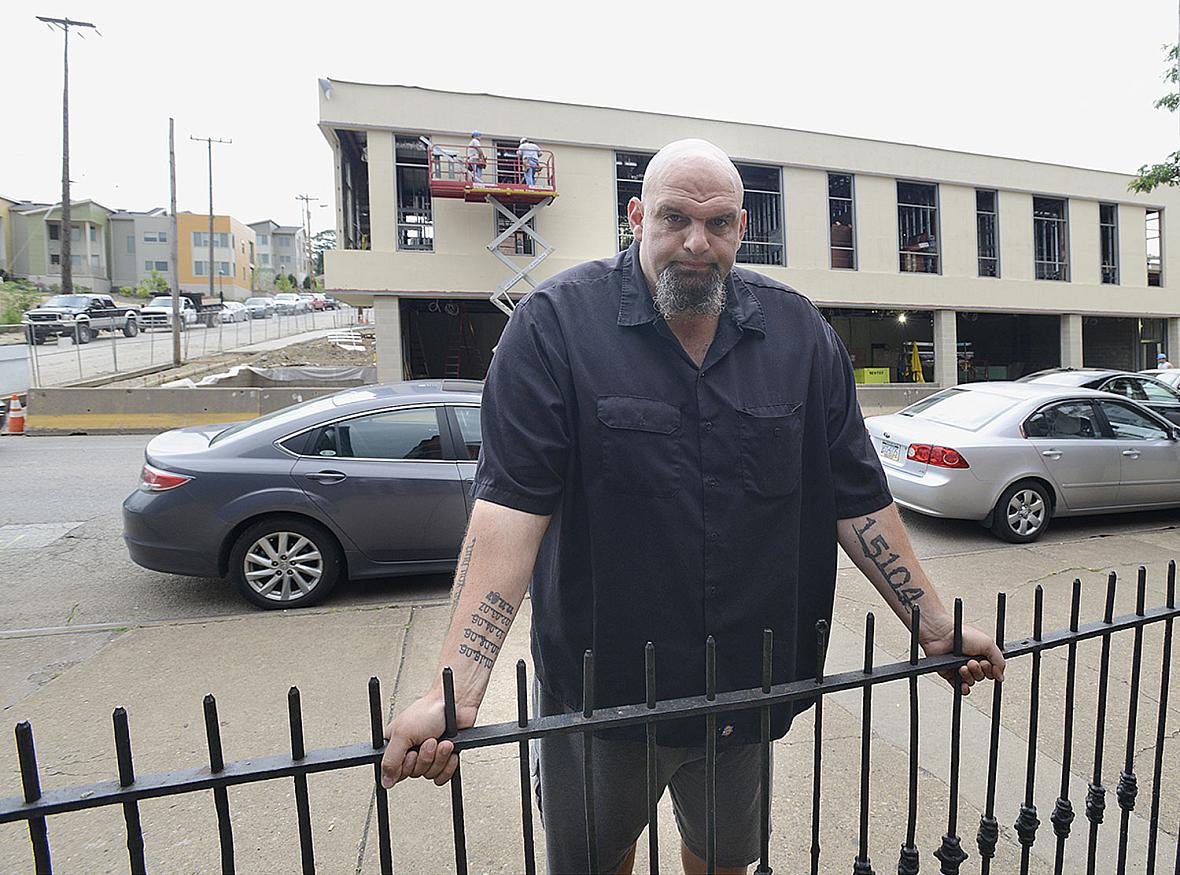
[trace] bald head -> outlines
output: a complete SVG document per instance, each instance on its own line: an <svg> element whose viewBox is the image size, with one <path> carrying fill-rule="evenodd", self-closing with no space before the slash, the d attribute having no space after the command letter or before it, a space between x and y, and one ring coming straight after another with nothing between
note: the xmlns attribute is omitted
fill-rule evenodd
<svg viewBox="0 0 1180 875"><path fill-rule="evenodd" d="M715 145L703 139L683 139L671 143L662 148L650 161L644 174L641 195L641 201L648 202L669 177L682 173L703 174L716 177L716 182L735 196L738 203L742 202L744 190L740 175L735 166L725 152Z"/></svg>

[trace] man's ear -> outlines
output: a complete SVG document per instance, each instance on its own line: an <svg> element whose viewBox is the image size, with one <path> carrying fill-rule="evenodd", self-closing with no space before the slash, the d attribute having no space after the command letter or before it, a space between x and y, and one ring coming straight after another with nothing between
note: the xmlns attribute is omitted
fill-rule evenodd
<svg viewBox="0 0 1180 875"><path fill-rule="evenodd" d="M740 215L739 240L744 240L745 233L747 228L748 215L746 210L742 208Z"/></svg>
<svg viewBox="0 0 1180 875"><path fill-rule="evenodd" d="M642 202L639 198L633 197L629 201L627 207L627 215L631 230L636 240L642 242L642 226L644 215L644 210Z"/></svg>

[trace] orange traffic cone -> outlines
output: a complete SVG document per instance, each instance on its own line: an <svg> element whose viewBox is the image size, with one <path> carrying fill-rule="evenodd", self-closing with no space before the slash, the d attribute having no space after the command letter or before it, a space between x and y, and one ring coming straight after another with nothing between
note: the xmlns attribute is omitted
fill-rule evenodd
<svg viewBox="0 0 1180 875"><path fill-rule="evenodd" d="M24 434L25 422L25 414L18 396L15 392L11 397L7 416L5 433L13 435Z"/></svg>

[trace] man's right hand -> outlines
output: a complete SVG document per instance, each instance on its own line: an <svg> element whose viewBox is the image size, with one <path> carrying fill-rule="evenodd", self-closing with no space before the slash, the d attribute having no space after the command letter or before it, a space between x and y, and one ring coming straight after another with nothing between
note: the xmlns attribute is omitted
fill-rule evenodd
<svg viewBox="0 0 1180 875"><path fill-rule="evenodd" d="M388 789L405 778L426 777L441 786L449 781L458 767L459 761L451 741L438 739L445 733L445 714L442 693L432 691L415 702L393 719L386 728L384 734L388 742L381 764L382 786ZM456 722L459 729L469 728L475 724L477 708L460 706L456 710Z"/></svg>

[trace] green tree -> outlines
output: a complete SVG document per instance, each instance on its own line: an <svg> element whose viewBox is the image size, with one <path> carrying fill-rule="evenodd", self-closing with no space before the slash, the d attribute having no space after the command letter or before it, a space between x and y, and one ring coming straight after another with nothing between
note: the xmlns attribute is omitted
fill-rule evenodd
<svg viewBox="0 0 1180 875"><path fill-rule="evenodd" d="M1136 176L1128 186L1130 190L1140 193L1147 193L1160 186L1175 186L1180 184L1180 151L1176 151L1167 156L1164 162L1140 167ZM1177 45L1165 46L1167 61L1169 65L1162 77L1165 83L1170 83L1174 88L1180 84L1177 77ZM1170 91L1154 102L1155 109L1163 108L1174 113L1180 106L1180 92Z"/></svg>
<svg viewBox="0 0 1180 875"><path fill-rule="evenodd" d="M322 275L324 271L324 251L336 248L336 231L333 229L327 229L313 235L312 240L312 247L314 255L314 273L318 275Z"/></svg>
<svg viewBox="0 0 1180 875"><path fill-rule="evenodd" d="M153 268L149 276L141 280L132 292L137 297L146 299L161 295L169 295L171 290L166 278Z"/></svg>
<svg viewBox="0 0 1180 875"><path fill-rule="evenodd" d="M274 283L275 291L282 293L290 292L293 290L294 286L286 275L280 273L276 275Z"/></svg>
<svg viewBox="0 0 1180 875"><path fill-rule="evenodd" d="M302 285L303 289L308 290L312 290L312 279L310 274L305 275Z"/></svg>
<svg viewBox="0 0 1180 875"><path fill-rule="evenodd" d="M37 305L44 293L36 285L24 280L15 279L0 283L0 323L7 324L19 323L23 313Z"/></svg>

